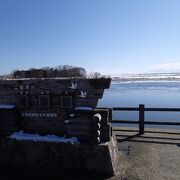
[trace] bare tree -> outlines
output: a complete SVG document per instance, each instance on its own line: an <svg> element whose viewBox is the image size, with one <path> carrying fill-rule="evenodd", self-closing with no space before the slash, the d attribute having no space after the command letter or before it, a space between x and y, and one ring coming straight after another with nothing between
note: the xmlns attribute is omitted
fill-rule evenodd
<svg viewBox="0 0 180 180"><path fill-rule="evenodd" d="M100 78L101 76L102 75L98 72L94 72L93 74L93 78Z"/></svg>
<svg viewBox="0 0 180 180"><path fill-rule="evenodd" d="M86 77L86 71L85 69L81 67L76 67L67 65L61 66L63 65L59 65L54 68L46 67L40 69L32 68L28 69L30 70L15 70L12 74L14 78L37 78L54 77Z"/></svg>

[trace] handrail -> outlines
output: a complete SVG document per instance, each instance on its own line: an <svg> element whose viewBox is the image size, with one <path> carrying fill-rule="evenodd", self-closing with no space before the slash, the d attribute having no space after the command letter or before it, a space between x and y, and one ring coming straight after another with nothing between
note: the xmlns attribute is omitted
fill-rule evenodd
<svg viewBox="0 0 180 180"><path fill-rule="evenodd" d="M126 120L111 120L111 123L117 123L134 124L139 124L139 134L143 134L144 132L144 126L145 124L154 125L175 125L180 126L180 122L171 122L155 121L145 121L145 113L146 111L153 112L151 111L158 112L180 112L180 108L145 108L145 105L143 104L139 104L139 107L113 107L112 110L115 111L138 111L139 113L139 119L138 121Z"/></svg>
<svg viewBox="0 0 180 180"><path fill-rule="evenodd" d="M113 107L113 109L112 107L113 111L139 111L139 108L133 107L134 108L124 107Z"/></svg>
<svg viewBox="0 0 180 180"><path fill-rule="evenodd" d="M180 122L172 122L158 121L145 121L144 124L155 125L180 125ZM122 123L123 124L139 124L139 121L125 120L112 120L111 123L116 124Z"/></svg>
<svg viewBox="0 0 180 180"><path fill-rule="evenodd" d="M180 108L144 108L145 111L163 111L176 112L180 112ZM139 111L139 108L137 107L113 107L113 109L112 107L113 111Z"/></svg>
<svg viewBox="0 0 180 180"><path fill-rule="evenodd" d="M145 111L158 111L161 112L159 111L168 112L180 112L180 108L145 108Z"/></svg>
<svg viewBox="0 0 180 180"><path fill-rule="evenodd" d="M112 120L111 123L118 124L118 123L129 124L139 124L139 122L138 121L126 120Z"/></svg>

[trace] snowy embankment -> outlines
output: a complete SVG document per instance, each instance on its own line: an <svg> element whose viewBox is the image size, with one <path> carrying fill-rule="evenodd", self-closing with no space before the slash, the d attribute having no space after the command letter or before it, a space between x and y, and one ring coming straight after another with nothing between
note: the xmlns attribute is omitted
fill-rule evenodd
<svg viewBox="0 0 180 180"><path fill-rule="evenodd" d="M111 75L112 79L112 83L117 83L126 82L124 83L129 82L127 83L136 82L143 82L145 81L150 82L161 81L166 82L164 81L169 82L176 81L174 82L180 81L180 74L178 73L155 73L153 74L128 74L112 76Z"/></svg>
<svg viewBox="0 0 180 180"><path fill-rule="evenodd" d="M45 142L49 142L64 143L79 144L79 142L77 138L75 137L68 138L64 137L60 137L55 135L44 135L44 136L37 134L31 134L25 133L22 131L18 131L20 132L15 132L11 135L9 137L10 139L21 140L25 140L39 142L37 141Z"/></svg>

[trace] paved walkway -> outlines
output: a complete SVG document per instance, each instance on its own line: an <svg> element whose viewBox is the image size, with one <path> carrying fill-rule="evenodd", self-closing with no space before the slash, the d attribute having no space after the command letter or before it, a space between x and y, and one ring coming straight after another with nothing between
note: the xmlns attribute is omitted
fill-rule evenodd
<svg viewBox="0 0 180 180"><path fill-rule="evenodd" d="M120 155L120 160L118 166L118 171L116 176L109 179L113 180L117 179L120 180L176 180L180 180L180 131L171 130L151 129L146 129L145 135L138 135L138 133L133 127L132 129L128 128L120 128L118 132L115 132L117 136L119 153Z"/></svg>

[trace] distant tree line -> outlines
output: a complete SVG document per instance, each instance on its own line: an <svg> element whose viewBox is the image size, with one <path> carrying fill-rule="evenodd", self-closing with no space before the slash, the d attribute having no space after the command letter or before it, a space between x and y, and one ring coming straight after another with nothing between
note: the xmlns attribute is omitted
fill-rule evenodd
<svg viewBox="0 0 180 180"><path fill-rule="evenodd" d="M40 78L57 77L86 77L86 71L85 69L81 67L77 67L66 65L61 65L59 66L54 67L56 68L48 67L41 68L39 69L35 68L31 68L28 70L16 70L12 73L11 74L12 78Z"/></svg>

